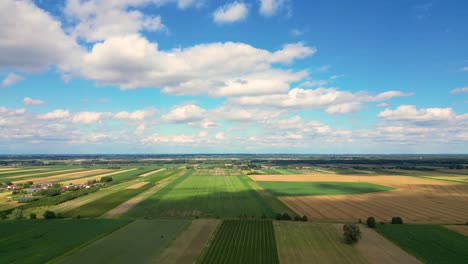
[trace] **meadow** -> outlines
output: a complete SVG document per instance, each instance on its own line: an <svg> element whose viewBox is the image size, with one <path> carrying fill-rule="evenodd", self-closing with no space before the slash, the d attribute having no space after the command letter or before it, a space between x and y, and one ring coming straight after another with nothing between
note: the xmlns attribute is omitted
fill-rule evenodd
<svg viewBox="0 0 468 264"><path fill-rule="evenodd" d="M393 190L393 188L364 182L285 182L263 181L259 181L258 184L271 193L276 196L305 196L328 195L355 194L376 192Z"/></svg>
<svg viewBox="0 0 468 264"><path fill-rule="evenodd" d="M468 263L468 237L442 226L434 225L411 225L407 224L403 225L386 225L377 225L377 231L395 243L399 246L425 263Z"/></svg>
<svg viewBox="0 0 468 264"><path fill-rule="evenodd" d="M125 225L129 221L121 220L84 220L67 219L65 220L30 220L0 221L0 259L2 263L44 263L50 260L58 257L85 244L90 243L103 236Z"/></svg>
<svg viewBox="0 0 468 264"><path fill-rule="evenodd" d="M136 218L149 217L153 218L158 217L174 217L193 216L216 217L237 217L242 215L251 216L259 216L263 215L274 216L273 210L268 203L263 200L255 190L253 190L243 178L239 176L213 176L206 172L207 175L200 173L193 175L194 170L189 170L186 174L174 180L164 188L137 205L126 214L126 216Z"/></svg>
<svg viewBox="0 0 468 264"><path fill-rule="evenodd" d="M58 261L58 263L151 263L157 258L161 250L165 248L169 243L177 237L177 236L190 221L185 219L160 219L158 220L137 220L99 240L89 245L78 250L72 254Z"/></svg>
<svg viewBox="0 0 468 264"><path fill-rule="evenodd" d="M279 263L273 226L271 221L228 220L224 220L215 235L212 241L210 241L207 250L203 254L198 263L269 263L267 264Z"/></svg>

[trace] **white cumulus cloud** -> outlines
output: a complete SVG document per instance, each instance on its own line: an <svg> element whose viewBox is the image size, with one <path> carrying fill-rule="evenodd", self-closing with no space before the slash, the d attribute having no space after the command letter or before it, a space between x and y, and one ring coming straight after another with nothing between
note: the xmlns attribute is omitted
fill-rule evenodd
<svg viewBox="0 0 468 264"><path fill-rule="evenodd" d="M43 100L35 99L33 99L29 97L25 97L23 100L23 104L26 105L41 105L45 103Z"/></svg>
<svg viewBox="0 0 468 264"><path fill-rule="evenodd" d="M213 18L215 22L219 24L226 23L231 23L243 20L247 17L248 13L248 8L246 4L241 2L236 1L222 6L215 10L213 14Z"/></svg>

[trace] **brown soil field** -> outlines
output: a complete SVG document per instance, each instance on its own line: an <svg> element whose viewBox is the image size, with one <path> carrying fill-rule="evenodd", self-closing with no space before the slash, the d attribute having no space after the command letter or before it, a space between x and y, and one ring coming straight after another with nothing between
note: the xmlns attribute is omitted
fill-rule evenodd
<svg viewBox="0 0 468 264"><path fill-rule="evenodd" d="M276 181L306 181L329 182L366 182L389 186L397 189L391 191L363 194L341 195L307 196L286 196L278 198L299 215L306 215L312 220L316 219L334 221L355 221L359 219L364 220L373 215L379 221L390 221L393 216L401 216L405 222L414 223L465 223L468 218L468 185L422 178L401 176L391 176L385 175L379 176L343 175L318 175L271 175L251 176L253 180Z"/></svg>
<svg viewBox="0 0 468 264"><path fill-rule="evenodd" d="M462 234L466 236L468 236L468 225L446 225L448 226L444 226L452 230Z"/></svg>
<svg viewBox="0 0 468 264"><path fill-rule="evenodd" d="M127 189L137 189L149 183L150 182L140 182L135 184L134 184L126 188Z"/></svg>
<svg viewBox="0 0 468 264"><path fill-rule="evenodd" d="M84 177L91 175L94 175L100 173L105 173L113 170L105 169L93 169L95 170L90 170L77 172L69 173L58 175L46 177L29 179L22 180L18 181L14 181L14 183L18 184L19 183L24 183L29 181L33 181L35 184L39 183L54 182L68 180Z"/></svg>
<svg viewBox="0 0 468 264"><path fill-rule="evenodd" d="M0 168L0 172L7 171L13 171L17 169L18 168L11 168L5 167L7 168Z"/></svg>
<svg viewBox="0 0 468 264"><path fill-rule="evenodd" d="M214 219L197 219L192 222L161 254L155 263L178 264L190 264L195 263L198 257L204 248L206 244L221 221Z"/></svg>
<svg viewBox="0 0 468 264"><path fill-rule="evenodd" d="M367 227L363 225L360 225L360 229L362 233L362 238L359 242L355 244L355 248L366 258L369 263L374 264L398 264L402 263L409 264L417 264L421 263L420 261L397 246L393 243L388 240L372 229ZM343 224L335 224L338 232L342 233Z"/></svg>
<svg viewBox="0 0 468 264"><path fill-rule="evenodd" d="M145 177L158 173L158 172L166 170L167 169L164 168L160 169L146 173L139 176L140 177Z"/></svg>
<svg viewBox="0 0 468 264"><path fill-rule="evenodd" d="M75 179L72 181L70 181L74 184L85 184L89 181L94 180L100 180L102 177L109 176L126 172L136 170L136 168L132 169L122 170L114 171L109 173L96 175L89 177ZM68 184L69 179L63 179L65 180L61 180L61 182L67 182Z"/></svg>

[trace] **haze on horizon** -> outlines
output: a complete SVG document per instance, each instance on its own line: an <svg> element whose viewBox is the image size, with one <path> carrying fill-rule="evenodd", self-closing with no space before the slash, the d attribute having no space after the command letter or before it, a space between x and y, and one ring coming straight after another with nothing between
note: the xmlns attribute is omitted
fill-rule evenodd
<svg viewBox="0 0 468 264"><path fill-rule="evenodd" d="M37 153L285 153L465 153L468 148L468 31L468 1L405 1L343 1L253 0L238 1L188 0L17 0L1 0L0 6L0 154Z"/></svg>

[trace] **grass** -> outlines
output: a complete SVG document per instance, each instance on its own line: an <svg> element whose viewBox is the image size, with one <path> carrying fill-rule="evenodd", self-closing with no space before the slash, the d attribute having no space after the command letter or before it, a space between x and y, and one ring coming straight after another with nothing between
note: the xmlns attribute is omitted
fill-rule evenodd
<svg viewBox="0 0 468 264"><path fill-rule="evenodd" d="M166 247L170 241L174 240L176 237L190 221L183 219L160 219L158 220L137 220L101 239L81 249L59 261L58 263L152 263L158 256L162 249Z"/></svg>
<svg viewBox="0 0 468 264"><path fill-rule="evenodd" d="M377 225L377 231L392 241L406 251L419 259L425 263L468 263L468 237L441 226L433 225L386 225Z"/></svg>
<svg viewBox="0 0 468 264"><path fill-rule="evenodd" d="M385 186L368 183L354 182L285 182L263 181L259 181L258 184L271 193L276 196L302 196L325 195L354 194L376 192L392 190L393 188Z"/></svg>
<svg viewBox="0 0 468 264"><path fill-rule="evenodd" d="M66 218L67 217L74 217L78 216L85 218L95 218L99 217L103 215L107 212L135 196L145 191L153 186L152 184L147 184L137 189L124 189L120 191L101 198L88 203L74 209L64 214Z"/></svg>
<svg viewBox="0 0 468 264"><path fill-rule="evenodd" d="M2 263L44 263L84 244L92 241L128 223L128 221L118 220L18 220L14 221L4 221L0 222L0 233L2 234L0 238L0 259Z"/></svg>
<svg viewBox="0 0 468 264"><path fill-rule="evenodd" d="M199 263L279 263L273 226L271 221L224 220L222 224L199 261Z"/></svg>
<svg viewBox="0 0 468 264"><path fill-rule="evenodd" d="M287 263L307 264L316 261L319 263L366 263L364 257L352 246L344 243L341 235L333 224L326 224L279 221L275 221L274 226L280 262Z"/></svg>
<svg viewBox="0 0 468 264"><path fill-rule="evenodd" d="M244 179L245 176L195 176L191 175L194 171L190 170L184 175L175 179L165 187L131 209L125 216L136 218L149 217L153 218L158 217L172 217L193 216L195 215L209 217L236 217L242 215L260 217L263 213L273 217L274 213L270 205L261 198L248 184Z"/></svg>

